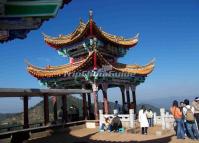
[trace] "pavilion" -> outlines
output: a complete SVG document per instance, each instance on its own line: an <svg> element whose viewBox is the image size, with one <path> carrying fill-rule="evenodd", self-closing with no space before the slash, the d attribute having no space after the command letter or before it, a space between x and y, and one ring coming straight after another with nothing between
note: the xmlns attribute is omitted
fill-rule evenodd
<svg viewBox="0 0 199 143"><path fill-rule="evenodd" d="M97 26L93 19L92 10L89 13L89 19L85 24L81 19L79 24L75 30L71 33L67 35L59 35L58 37L54 37L48 36L44 33L44 41L51 47L57 50L58 54L64 57L70 57L70 63L63 65L57 66L53 66L49 65L43 68L37 67L29 63L28 62L27 70L30 74L36 78L44 85L49 88L60 89L88 89L93 91L92 95L94 102L94 111L95 119L98 119L98 107L97 92L101 89L103 94L104 110L105 114L109 114L109 108L108 97L107 92L108 88L118 87L121 89L122 97L122 101L123 105L127 102L128 106L132 102L135 104L134 109L136 113L136 96L135 92L136 88L139 84L144 82L147 76L153 71L154 67L154 60L143 66L137 65L130 65L119 63L117 59L124 56L130 48L133 48L138 42L138 34L132 38L126 39L122 37L109 34L101 29L103 28ZM87 105L86 96L87 96L88 103L91 103L91 97L90 93L82 93L83 103L83 114L86 119L87 115L87 106L89 106L89 112L91 112L90 105ZM130 88L132 92L132 101L130 95Z"/></svg>

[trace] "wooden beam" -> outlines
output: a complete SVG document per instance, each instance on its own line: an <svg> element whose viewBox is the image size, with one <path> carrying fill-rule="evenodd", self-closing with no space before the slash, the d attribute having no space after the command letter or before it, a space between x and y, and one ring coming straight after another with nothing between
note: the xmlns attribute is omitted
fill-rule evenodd
<svg viewBox="0 0 199 143"><path fill-rule="evenodd" d="M48 96L62 96L64 94L76 94L85 93L89 93L93 92L91 90L75 89L33 89L29 88L31 89L15 88L0 88L0 97L16 97L33 96L37 97L40 96L44 96L44 94L48 94Z"/></svg>

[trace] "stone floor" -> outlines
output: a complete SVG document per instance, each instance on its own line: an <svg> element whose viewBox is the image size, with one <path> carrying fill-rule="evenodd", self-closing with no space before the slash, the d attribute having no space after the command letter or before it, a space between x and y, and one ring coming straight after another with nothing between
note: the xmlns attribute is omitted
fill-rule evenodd
<svg viewBox="0 0 199 143"><path fill-rule="evenodd" d="M113 133L103 132L99 132L95 129L85 129L87 128L82 129L60 132L52 132L49 136L35 139L28 141L28 143L138 143L136 142L145 143L190 143L194 143L198 141L193 141L189 139L181 140L177 140L175 135L174 137L174 132L170 131L162 132L162 135L157 135L156 132L159 131L161 132L161 129L158 127L152 127L154 128L150 128L149 133L148 135L135 134L124 132L126 133Z"/></svg>

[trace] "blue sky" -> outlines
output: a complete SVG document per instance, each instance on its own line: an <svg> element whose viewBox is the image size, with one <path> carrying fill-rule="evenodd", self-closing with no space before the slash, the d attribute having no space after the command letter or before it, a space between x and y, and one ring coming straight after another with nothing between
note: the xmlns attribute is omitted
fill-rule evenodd
<svg viewBox="0 0 199 143"><path fill-rule="evenodd" d="M59 56L55 50L47 46L44 42L41 33L43 32L52 36L57 36L60 34L67 34L73 31L78 24L81 17L85 23L88 19L88 13L89 9L92 9L94 13L94 19L98 26L101 26L103 30L109 33L122 36L128 38L135 36L137 32L140 33L140 39L138 45L134 48L130 49L127 55L119 60L122 62L128 64L132 64L134 63L143 65L150 61L152 58L156 58L156 66L153 73L149 75L144 83L137 88L137 94L138 102L147 101L149 102L154 99L185 96L190 97L199 96L199 75L198 77L199 69L199 2L196 0L123 0L102 0L98 1L88 0L73 0L70 4L65 6L64 9L58 11L58 16L44 23L40 29L30 32L25 40L16 40L0 45L0 87L41 88L39 85L37 80L29 75L26 70L26 64L24 63L24 59L28 59L32 64L39 66L54 65L59 65L67 63L68 59ZM22 109L22 102L18 99L9 99L5 98L0 100L0 112L21 111ZM109 95L109 99L113 101L117 99L122 99L117 89L111 89L108 91ZM38 98L32 98L30 101L31 106L35 104L42 99Z"/></svg>

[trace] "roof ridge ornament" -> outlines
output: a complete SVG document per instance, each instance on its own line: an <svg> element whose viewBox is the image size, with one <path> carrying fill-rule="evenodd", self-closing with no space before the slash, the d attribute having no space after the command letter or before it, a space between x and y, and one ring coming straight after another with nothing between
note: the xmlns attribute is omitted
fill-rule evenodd
<svg viewBox="0 0 199 143"><path fill-rule="evenodd" d="M140 33L137 33L135 36L136 39L139 39Z"/></svg>
<svg viewBox="0 0 199 143"><path fill-rule="evenodd" d="M93 12L91 8L89 11L89 20L92 20L93 18Z"/></svg>

